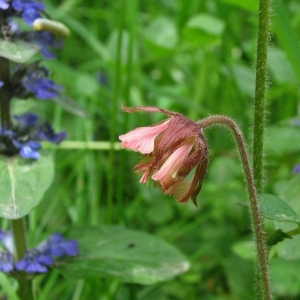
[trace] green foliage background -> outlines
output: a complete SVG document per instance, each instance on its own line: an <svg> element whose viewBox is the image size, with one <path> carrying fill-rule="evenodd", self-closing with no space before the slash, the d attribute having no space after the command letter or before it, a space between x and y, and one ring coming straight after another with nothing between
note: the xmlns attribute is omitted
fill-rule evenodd
<svg viewBox="0 0 300 300"><path fill-rule="evenodd" d="M138 159L138 154L125 151L79 148L63 149L75 141L103 141L118 142L118 135L139 126L147 126L161 119L161 115L140 113L126 115L120 111L122 101L129 106L152 105L180 112L194 120L213 114L225 114L235 119L242 128L251 153L252 135L252 108L254 89L254 67L256 46L257 0L197 0L123 1L69 0L61 1L47 0L45 4L52 18L66 24L72 32L63 49L57 52L58 59L46 63L51 70L53 79L64 86L67 94L85 109L89 116L85 118L75 116L50 102L23 104L53 121L55 129L65 129L68 133L68 140L58 149L49 149L55 157L55 179L40 205L32 211L28 220L31 246L50 233L63 230L72 225L116 224L156 235L175 245L190 259L192 267L187 273L169 282L146 286L124 284L115 279L65 280L56 272L36 277L35 288L41 299L153 300L205 299L209 300L230 299L253 299L254 267L250 225L247 207L242 203L247 200L240 163L230 135L221 129L214 129L206 133L210 152L209 170L201 192L198 197L198 209L191 203L179 204L156 189L139 184L133 168ZM300 3L295 0L275 0L273 4L270 49L269 53L268 126L266 133L265 192L278 195L299 214L300 177L291 173L294 165L300 162L300 137L299 116L300 46ZM295 236L292 241L286 240L270 250L272 283L277 299L300 299L299 255L288 251L300 243ZM268 220L265 231L277 228L290 231L297 226ZM9 294L10 284L1 274L0 284L5 292Z"/></svg>

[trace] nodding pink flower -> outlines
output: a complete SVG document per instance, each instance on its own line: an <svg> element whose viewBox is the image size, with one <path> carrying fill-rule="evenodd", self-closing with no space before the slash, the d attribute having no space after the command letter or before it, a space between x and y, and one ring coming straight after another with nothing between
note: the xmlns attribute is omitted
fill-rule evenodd
<svg viewBox="0 0 300 300"><path fill-rule="evenodd" d="M187 202L190 196L196 206L196 198L201 189L202 183L206 173L208 162L208 152L206 142L202 132L202 128L196 123L180 114L155 107L133 107L129 108L124 106L122 108L124 112L132 113L137 111L154 112L159 112L168 116L168 119L153 126L137 128L125 134L119 136L121 143L121 147L131 149L142 154L144 159L133 168L141 175L140 183L146 183L151 179L158 185L165 194L172 196L179 202ZM185 180L189 173L193 172L190 179Z"/></svg>

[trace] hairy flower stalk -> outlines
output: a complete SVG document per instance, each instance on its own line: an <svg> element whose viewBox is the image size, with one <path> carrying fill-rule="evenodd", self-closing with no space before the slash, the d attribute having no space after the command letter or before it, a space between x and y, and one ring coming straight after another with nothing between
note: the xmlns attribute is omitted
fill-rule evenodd
<svg viewBox="0 0 300 300"><path fill-rule="evenodd" d="M235 139L239 152L243 168L247 186L250 203L250 210L252 218L254 232L257 250L258 260L258 270L261 280L261 288L264 300L269 300L273 299L270 284L269 273L268 260L267 253L265 245L265 239L263 230L262 219L259 209L258 205L258 201L253 174L251 169L245 144L242 133L236 123L231 119L225 116L215 115L216 116L211 116L201 120L197 123L201 128L206 129L204 128L220 125L230 129Z"/></svg>
<svg viewBox="0 0 300 300"><path fill-rule="evenodd" d="M135 170L142 175L140 182L145 183L150 179L155 181L165 194L172 195L178 202L185 202L191 197L196 205L196 197L200 191L202 183L204 179L208 162L208 152L203 132L204 128L221 125L231 130L239 150L245 176L250 202L250 207L257 250L259 271L261 282L263 298L266 300L271 300L272 296L270 287L267 255L261 217L258 205L258 201L253 177L244 140L241 132L235 122L229 118L224 116L211 116L201 120L196 123L179 114L158 108L152 107L133 107L131 108L123 107L123 111L131 113L136 111L159 112L166 114L169 119L154 126L137 128L130 132L119 137L122 142L120 147L128 148L141 153L144 157L140 163L135 166ZM185 177L195 168L194 176L189 181L184 181Z"/></svg>

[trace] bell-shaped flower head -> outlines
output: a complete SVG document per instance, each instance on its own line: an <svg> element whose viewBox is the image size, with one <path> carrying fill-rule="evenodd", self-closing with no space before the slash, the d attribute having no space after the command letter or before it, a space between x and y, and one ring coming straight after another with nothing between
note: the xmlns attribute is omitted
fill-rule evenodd
<svg viewBox="0 0 300 300"><path fill-rule="evenodd" d="M137 128L125 134L119 136L122 148L127 148L139 152L143 155L142 161L135 166L135 170L142 175L140 182L145 183L152 179L160 187L165 194L173 196L179 202L187 202L190 197L196 205L196 198L201 188L206 172L208 161L208 152L206 142L202 132L202 128L196 123L180 114L155 107L136 107L128 108L123 106L123 111L131 113L138 111L153 112L159 112L168 116L167 120L153 126ZM187 181L186 178L192 172L191 178Z"/></svg>

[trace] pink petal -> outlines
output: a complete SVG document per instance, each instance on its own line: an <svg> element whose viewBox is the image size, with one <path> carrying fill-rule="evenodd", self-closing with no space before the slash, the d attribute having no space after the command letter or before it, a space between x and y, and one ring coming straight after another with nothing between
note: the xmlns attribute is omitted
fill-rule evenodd
<svg viewBox="0 0 300 300"><path fill-rule="evenodd" d="M204 159L197 167L192 178L190 180L186 181L178 181L167 190L163 192L166 194L171 195L179 202L187 202L191 196L195 205L197 206L196 198L201 189L202 183L204 179L206 173L207 163L208 163L207 159Z"/></svg>
<svg viewBox="0 0 300 300"><path fill-rule="evenodd" d="M164 193L172 196L179 202L187 202L191 195L193 191L194 187L194 178L190 179L192 180L184 181L178 181L168 189L168 190Z"/></svg>
<svg viewBox="0 0 300 300"><path fill-rule="evenodd" d="M165 122L156 126L148 127L140 127L133 130L123 135L120 135L119 138L122 141L121 146L123 148L129 148L135 151L137 151L143 154L148 154L154 151L154 142L156 137L163 131L167 128L169 123L170 119Z"/></svg>
<svg viewBox="0 0 300 300"><path fill-rule="evenodd" d="M146 183L152 167L153 166L149 163L140 163L136 165L134 169L138 172L136 173L143 173L143 174L139 182L142 183Z"/></svg>
<svg viewBox="0 0 300 300"><path fill-rule="evenodd" d="M161 167L151 178L154 180L159 181L163 188L166 190L177 180L177 172L178 170L182 165L184 161L193 147L193 143L187 143L177 149L165 162Z"/></svg>

